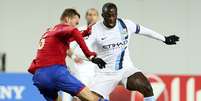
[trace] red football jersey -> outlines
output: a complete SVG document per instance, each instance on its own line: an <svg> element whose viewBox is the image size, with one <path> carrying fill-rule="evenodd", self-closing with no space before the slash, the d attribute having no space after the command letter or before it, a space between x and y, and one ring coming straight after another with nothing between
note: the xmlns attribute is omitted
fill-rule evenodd
<svg viewBox="0 0 201 101"><path fill-rule="evenodd" d="M45 32L40 40L36 58L33 60L31 65L28 70L30 73L34 73L38 68L40 68L51 65L58 64L66 64L65 61L66 56L67 54L66 52L69 47L70 42L75 40L80 46L82 50L87 57L94 56L96 55L96 53L89 51L89 50L85 43L83 39L83 36L89 35L86 33L90 33L90 28L89 28L85 31L82 33L79 32L78 29L65 24L58 24L53 28L49 29L46 33Z"/></svg>

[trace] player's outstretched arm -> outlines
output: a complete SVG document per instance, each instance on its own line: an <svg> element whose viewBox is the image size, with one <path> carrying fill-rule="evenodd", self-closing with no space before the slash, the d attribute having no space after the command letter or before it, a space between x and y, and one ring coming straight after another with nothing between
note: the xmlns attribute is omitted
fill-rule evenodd
<svg viewBox="0 0 201 101"><path fill-rule="evenodd" d="M82 32L82 35L83 37L88 36L91 34L91 25L90 27L86 27L88 28Z"/></svg>
<svg viewBox="0 0 201 101"><path fill-rule="evenodd" d="M73 37L80 47L85 55L85 56L89 58L90 57L95 57L96 55L96 53L95 52L91 52L88 48L81 34L77 28L76 28L72 31L72 35Z"/></svg>
<svg viewBox="0 0 201 101"><path fill-rule="evenodd" d="M105 68L106 62L104 61L100 58L96 57L96 53L94 52L89 51L88 47L87 47L85 42L81 34L78 30L79 29L74 29L72 32L72 36L73 36L75 40L78 44L82 50L86 57L88 57L88 59L99 66L100 69Z"/></svg>
<svg viewBox="0 0 201 101"><path fill-rule="evenodd" d="M168 45L172 45L176 44L177 41L179 41L179 37L175 35L165 36L162 35L154 31L143 26L139 26L140 28L139 35L142 35L147 36L154 39L159 40L167 44Z"/></svg>

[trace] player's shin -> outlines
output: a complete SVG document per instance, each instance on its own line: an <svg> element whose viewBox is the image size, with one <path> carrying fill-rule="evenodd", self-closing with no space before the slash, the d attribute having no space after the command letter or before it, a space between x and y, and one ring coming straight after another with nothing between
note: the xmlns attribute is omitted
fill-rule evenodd
<svg viewBox="0 0 201 101"><path fill-rule="evenodd" d="M85 87L84 90L83 88L81 92L80 90L80 92L77 96L79 97L81 101L109 101L104 99L103 99L96 95L92 93L89 89L90 88Z"/></svg>

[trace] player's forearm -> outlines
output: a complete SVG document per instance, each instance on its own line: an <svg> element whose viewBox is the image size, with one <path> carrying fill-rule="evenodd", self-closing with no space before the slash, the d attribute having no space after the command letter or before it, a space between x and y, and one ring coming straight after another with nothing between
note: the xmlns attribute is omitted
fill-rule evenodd
<svg viewBox="0 0 201 101"><path fill-rule="evenodd" d="M91 27L88 27L87 29L82 32L82 35L83 37L88 36L91 34Z"/></svg>
<svg viewBox="0 0 201 101"><path fill-rule="evenodd" d="M78 44L82 50L86 57L90 58L91 57L95 57L96 55L96 53L89 51L89 50L82 36L81 37L81 33L76 29L75 30L74 29L72 33L75 40Z"/></svg>
<svg viewBox="0 0 201 101"><path fill-rule="evenodd" d="M149 37L154 39L159 40L164 42L165 40L165 36L162 35L150 29L146 28L142 26L140 26L140 29L139 34L142 35Z"/></svg>

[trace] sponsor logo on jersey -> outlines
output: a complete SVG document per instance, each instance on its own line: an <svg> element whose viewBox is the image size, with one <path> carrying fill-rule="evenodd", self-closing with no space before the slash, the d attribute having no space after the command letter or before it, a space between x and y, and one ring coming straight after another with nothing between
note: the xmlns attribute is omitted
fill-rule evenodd
<svg viewBox="0 0 201 101"><path fill-rule="evenodd" d="M104 40L108 37L102 37L101 40Z"/></svg>
<svg viewBox="0 0 201 101"><path fill-rule="evenodd" d="M101 46L104 48L102 49L109 49L122 48L126 47L126 46L128 42L129 41L125 40L124 41L111 44Z"/></svg>

